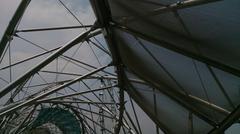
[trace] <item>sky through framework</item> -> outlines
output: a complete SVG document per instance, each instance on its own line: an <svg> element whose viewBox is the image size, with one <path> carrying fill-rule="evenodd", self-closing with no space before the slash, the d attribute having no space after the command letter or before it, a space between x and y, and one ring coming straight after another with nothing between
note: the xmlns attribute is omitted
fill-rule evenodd
<svg viewBox="0 0 240 134"><path fill-rule="evenodd" d="M36 7L32 6L33 14L30 12L25 12L31 17L23 18L23 23L20 24L19 28L25 28L26 25L34 27L35 26L50 26L57 25L61 26L63 24L69 24L73 25L78 23L74 22L71 17L67 14L66 13L64 19L60 19L61 17L58 19L54 16L59 16L63 15L65 11L61 9L61 11L56 12L48 10L47 9L54 9L59 7L54 4L49 4L48 5L46 1L40 1L42 2L37 1L35 6ZM61 38L61 42L66 42L76 35L79 32L70 32L62 33L61 35L60 31L56 37L56 35L51 36L52 40L48 40L47 43L44 39L44 35L46 37L50 37L50 35L44 34L41 35L42 39L39 38L39 34L34 37L32 34L31 36L25 35L25 36L30 38L37 42L41 40L41 43L45 44L51 42L50 44L57 44L59 43ZM69 7L74 10L79 8L75 5L82 5L81 9L84 8L80 12L84 14L79 14L79 17L80 16L87 19L83 19L87 22L91 20L93 23L94 17L88 17L92 15L93 15L91 8L88 2L87 4L84 0L82 4L79 0L80 3L69 4ZM21 48L15 48L21 53L17 53L15 57L22 59L19 57L29 57L28 53L24 51L25 50L20 47ZM149 44L149 47L146 49L153 51L154 47L150 45L152 44L148 42L141 39L140 40L139 38L140 42L144 42L145 44ZM94 57L93 53L89 56L86 56L86 54L81 55L86 57L85 59L90 61L88 62L92 62L91 58L88 57ZM125 34L122 35L120 34L124 39L124 37L128 37L128 38L133 40L134 42L134 37L129 37L129 35ZM14 75L18 76L20 72L25 71L18 68L19 70L15 72L16 74ZM39 20L46 20L46 22L40 23L38 25ZM196 78L196 83L193 82L193 85L195 85L199 83L199 82ZM216 85L211 84L207 85L210 87L214 87ZM32 48L32 54L38 50L33 50L36 48ZM201 63L197 62L197 65L200 69ZM53 70L54 67L49 66L49 70ZM163 54L164 52L168 53L167 50L162 49ZM13 2L12 7L16 6L17 4ZM1 8L4 10L10 10L7 8ZM6 23L7 25L7 19L0 19L6 21L5 25ZM146 132L147 130L152 130L148 128L145 128ZM36 21L35 23L29 23L29 24L26 22L33 22ZM41 12L43 8L47 8L42 12ZM135 41L135 44L140 44L142 43L138 43ZM76 72L73 68L69 70L74 70L73 72ZM11 14L7 15L3 15L6 16L11 16ZM226 79L226 83L230 82ZM87 52L87 50L86 50L81 53ZM90 52L90 48L85 48L89 50ZM18 43L18 46L20 46L20 43ZM99 64L97 63L91 63L94 64ZM52 19L52 18L56 18L56 19ZM53 20L53 22L49 21ZM45 47L49 47L51 46L47 46ZM200 74L200 78L201 80L201 76ZM146 126L148 125L144 125L142 126ZM78 12L77 9L76 12ZM147 53L144 54L147 55ZM58 61L61 62L61 60ZM48 78L51 79L51 77ZM17 58L16 61L18 60ZM13 79L15 78L14 76Z"/></svg>

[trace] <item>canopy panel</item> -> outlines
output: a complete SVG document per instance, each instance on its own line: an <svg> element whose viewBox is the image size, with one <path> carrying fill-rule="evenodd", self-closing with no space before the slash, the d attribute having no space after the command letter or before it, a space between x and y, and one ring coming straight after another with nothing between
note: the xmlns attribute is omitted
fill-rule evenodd
<svg viewBox="0 0 240 134"><path fill-rule="evenodd" d="M196 125L193 130L196 133L205 133L225 119L229 113L235 109L239 104L239 88L240 78L228 73L227 73L198 61L167 49L120 30L115 29L113 33L117 39L117 43L122 60L127 69L131 72L147 82L150 85L156 88L156 102L161 102L158 107L160 111L156 110L159 116L153 115L154 107L154 103L152 94L155 93L151 90L147 92L151 95L148 95L145 90L149 90L149 88L144 85L140 85L132 84L130 87L130 95L138 102L140 101L139 106L146 107L144 111L151 114L159 122L165 126L168 131L175 133L174 128L178 128L183 130L183 133L187 133L189 121L189 114L194 114L194 118L191 119L191 122ZM131 78L128 74L127 78ZM129 88L129 84L125 86Z"/></svg>
<svg viewBox="0 0 240 134"><path fill-rule="evenodd" d="M188 133L192 132L197 133L206 133L213 129L226 119L230 113L236 109L240 101L239 86L240 80L239 76L240 63L238 59L240 58L239 52L240 48L238 45L240 41L238 37L240 30L239 26L240 22L239 16L240 12L239 8L240 2L236 0L222 1L211 1L203 0L185 1L181 2L170 0L151 0L153 1L139 0L130 1L124 0L108 0L113 25L109 29L114 39L114 43L108 45L117 47L112 53L119 54L120 58L124 65L125 75L125 86L130 95L151 118L164 132L177 133ZM132 77L146 81L146 84L137 84L129 81Z"/></svg>
<svg viewBox="0 0 240 134"><path fill-rule="evenodd" d="M238 38L240 29L239 27L240 21L239 17L240 13L239 7L240 3L238 0L218 1L200 0L189 1L188 4L182 3L175 0L151 0L153 1L137 0L132 1L124 0L109 0L113 20L121 25L126 27L130 30L143 36L148 40L154 41L157 44L191 57L200 58L203 60L211 62L217 62L228 66L238 70L240 69L240 63L238 59L240 58L239 52L240 48L239 46L240 38Z"/></svg>
<svg viewBox="0 0 240 134"><path fill-rule="evenodd" d="M196 134L206 133L212 129L213 127L201 119L194 115L189 111L185 108L181 106L178 102L174 101L172 98L165 95L159 91L149 86L141 84L139 84L131 82L132 83L128 83L128 92L133 98L148 114L158 125L162 130L163 132L168 133L190 133L190 131L192 131ZM125 72L128 74L129 78L132 78L133 75L128 72ZM190 129L193 128L192 130Z"/></svg>

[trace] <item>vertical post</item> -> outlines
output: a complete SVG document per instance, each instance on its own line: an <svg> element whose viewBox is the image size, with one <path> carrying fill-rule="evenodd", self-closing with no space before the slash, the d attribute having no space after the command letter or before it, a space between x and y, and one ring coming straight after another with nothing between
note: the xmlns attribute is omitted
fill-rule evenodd
<svg viewBox="0 0 240 134"><path fill-rule="evenodd" d="M100 116L100 121L101 129L101 133L104 134L105 133L105 129L103 128L105 128L104 117L104 112L102 108L101 108L99 112ZM104 102L104 90L99 93L99 97L101 100L101 102ZM103 81L101 78L101 83L100 88L103 88L104 84L103 85Z"/></svg>
<svg viewBox="0 0 240 134"><path fill-rule="evenodd" d="M189 129L188 134L193 134L193 119L192 112L189 112L188 123L188 131Z"/></svg>
<svg viewBox="0 0 240 134"><path fill-rule="evenodd" d="M154 104L154 108L155 116L158 117L157 107L156 94L155 88L153 88L153 92ZM159 128L157 124L156 125L156 133L159 134Z"/></svg>

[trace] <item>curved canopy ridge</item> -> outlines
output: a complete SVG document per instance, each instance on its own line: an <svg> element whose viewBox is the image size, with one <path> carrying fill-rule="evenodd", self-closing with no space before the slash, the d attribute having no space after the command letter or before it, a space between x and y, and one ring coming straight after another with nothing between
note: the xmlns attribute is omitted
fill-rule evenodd
<svg viewBox="0 0 240 134"><path fill-rule="evenodd" d="M42 108L40 112L35 120L31 126L31 129L33 129L45 124L46 123L51 123L55 125L65 134L65 133L74 134L81 134L82 132L79 122L74 115L67 110L65 110L61 108Z"/></svg>

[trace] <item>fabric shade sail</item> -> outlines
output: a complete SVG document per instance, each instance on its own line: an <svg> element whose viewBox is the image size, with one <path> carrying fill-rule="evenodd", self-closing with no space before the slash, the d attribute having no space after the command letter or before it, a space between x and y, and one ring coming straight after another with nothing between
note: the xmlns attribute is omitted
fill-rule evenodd
<svg viewBox="0 0 240 134"><path fill-rule="evenodd" d="M176 0L157 0L153 1L137 0L130 1L124 0L109 0L110 7L113 21L143 36L149 40L153 41L157 44L186 55L200 59L210 63L213 62L221 63L221 65L225 65L239 71L240 67L239 56L240 58L239 52L240 48L239 45L240 40L239 36L240 26L239 28L240 21L239 17L240 13L239 6L240 2L237 0L185 0L188 2L180 2Z"/></svg>
<svg viewBox="0 0 240 134"><path fill-rule="evenodd" d="M109 43L109 38L115 40L108 44L113 54L113 60L119 58L124 66L125 77L123 82L125 88L129 94L137 103L162 130L167 133L191 133L198 134L207 133L218 126L233 111L237 108L240 102L240 95L239 91L240 85L240 45L239 47L240 40L239 36L240 30L240 0L186 0L184 1L170 0L106 0L109 10L111 16L104 17L96 13L97 19L110 18L110 26L106 28L109 31L105 35ZM133 83L130 78L145 80L146 84ZM97 3L92 2L95 12L98 12L96 7Z"/></svg>

